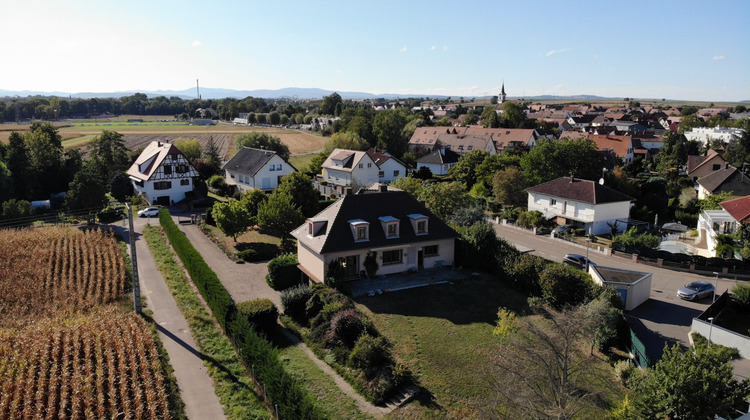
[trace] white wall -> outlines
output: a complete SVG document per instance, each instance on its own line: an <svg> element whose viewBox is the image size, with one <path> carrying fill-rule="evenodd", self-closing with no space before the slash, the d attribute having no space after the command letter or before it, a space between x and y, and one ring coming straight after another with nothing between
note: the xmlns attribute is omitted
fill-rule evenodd
<svg viewBox="0 0 750 420"><path fill-rule="evenodd" d="M323 282L325 274L325 262L323 257L313 251L298 240L297 255L300 266L301 264L315 278L310 279L315 282Z"/></svg>
<svg viewBox="0 0 750 420"><path fill-rule="evenodd" d="M602 285L606 285L617 290L625 290L627 298L626 299L625 310L629 311L634 309L646 301L650 298L650 294L652 279L652 273L643 273L646 274L643 278L632 284L622 283L605 282L603 278L599 274L594 266L589 266L589 273L597 284ZM607 269L621 271L628 271L626 270L618 270L608 266Z"/></svg>
<svg viewBox="0 0 750 420"><path fill-rule="evenodd" d="M388 183L405 176L406 170L405 166L399 163L393 159L389 159L380 166L379 171L384 171L384 176L381 178L379 178L379 182L384 182ZM399 176L394 176L394 172L396 169L399 173Z"/></svg>
<svg viewBox="0 0 750 420"><path fill-rule="evenodd" d="M187 192L193 191L193 184L191 178L174 178L157 181L145 181L143 187L138 186L135 182L131 180L136 193L145 195L146 199L149 204L153 204L157 197L166 196L170 196L170 201L178 202L185 199ZM171 188L167 190L154 190L154 182L160 182L162 181L167 181L171 182ZM188 179L188 185L180 185L182 179Z"/></svg>
<svg viewBox="0 0 750 420"><path fill-rule="evenodd" d="M417 170L422 167L426 167L430 170L432 174L442 175L446 175L448 170L452 165L448 164L431 164L417 163Z"/></svg>
<svg viewBox="0 0 750 420"><path fill-rule="evenodd" d="M697 332L706 338L711 337L711 342L729 347L737 348L741 357L745 359L750 359L750 337L744 336L718 326L714 324L712 328L710 322L704 321L697 318L693 318L691 326L691 332Z"/></svg>
<svg viewBox="0 0 750 420"><path fill-rule="evenodd" d="M613 222L618 219L628 219L630 208L630 202L621 202L607 203L595 205L569 199L555 198L547 195L534 193L528 193L528 211L541 211L547 218L557 216L573 219L584 223L587 233L592 233L596 235L610 233L611 229L606 223ZM618 230L623 231L625 227L625 223L618 223ZM552 206L552 199L556 199L556 204Z"/></svg>

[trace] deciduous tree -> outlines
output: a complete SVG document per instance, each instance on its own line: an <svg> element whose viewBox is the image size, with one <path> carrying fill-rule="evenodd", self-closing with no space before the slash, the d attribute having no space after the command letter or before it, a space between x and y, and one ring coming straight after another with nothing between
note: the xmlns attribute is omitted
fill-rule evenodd
<svg viewBox="0 0 750 420"><path fill-rule="evenodd" d="M196 138L179 138L174 141L175 146L180 150L189 162L193 162L197 161L201 158L202 152L202 147L199 140Z"/></svg>
<svg viewBox="0 0 750 420"><path fill-rule="evenodd" d="M277 191L272 194L267 201L259 205L258 214L258 223L262 230L279 237L284 241L289 237L292 230L302 224L304 217L299 208L295 205L291 196L285 193L280 193Z"/></svg>
<svg viewBox="0 0 750 420"><path fill-rule="evenodd" d="M212 214L217 226L224 234L233 238L236 244L238 236L246 231L250 223L250 218L246 206L238 200L231 199L225 202L219 202L215 203L212 209Z"/></svg>
<svg viewBox="0 0 750 420"><path fill-rule="evenodd" d="M248 147L260 149L272 150L276 152L278 156L285 160L288 160L290 154L288 146L282 143L280 138L263 132L253 132L238 136L235 140L237 151L243 147Z"/></svg>
<svg viewBox="0 0 750 420"><path fill-rule="evenodd" d="M312 185L310 179L300 172L294 172L284 177L276 191L281 194L288 194L292 199L295 206L297 206L305 217L313 216L317 212L320 194Z"/></svg>

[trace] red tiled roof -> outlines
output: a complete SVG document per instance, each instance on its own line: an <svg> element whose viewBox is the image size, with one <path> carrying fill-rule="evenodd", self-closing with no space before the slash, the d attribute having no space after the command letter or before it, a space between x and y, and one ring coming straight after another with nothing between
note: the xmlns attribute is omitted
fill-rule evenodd
<svg viewBox="0 0 750 420"><path fill-rule="evenodd" d="M719 205L735 219L739 222L750 222L750 196L747 196L739 198L730 200L718 203Z"/></svg>
<svg viewBox="0 0 750 420"><path fill-rule="evenodd" d="M607 149L613 151L617 156L622 158L626 156L632 141L632 137L624 135L590 135L589 138L596 143L598 149L603 150Z"/></svg>
<svg viewBox="0 0 750 420"><path fill-rule="evenodd" d="M597 182L570 177L560 177L560 178L529 188L526 191L533 193L537 193L594 204L598 204L625 201L635 201L632 197L606 186L597 184Z"/></svg>

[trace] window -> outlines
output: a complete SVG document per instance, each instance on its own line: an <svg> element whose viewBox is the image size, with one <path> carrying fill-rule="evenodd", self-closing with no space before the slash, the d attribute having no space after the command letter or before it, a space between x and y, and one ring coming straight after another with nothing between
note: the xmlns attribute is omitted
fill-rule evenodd
<svg viewBox="0 0 750 420"><path fill-rule="evenodd" d="M280 171L281 169L282 171L282 164L277 164L276 166L276 170Z"/></svg>
<svg viewBox="0 0 750 420"><path fill-rule="evenodd" d="M381 178L385 177L384 176L384 171L379 171L378 176Z"/></svg>
<svg viewBox="0 0 750 420"><path fill-rule="evenodd" d="M400 250L383 251L382 256L383 261L383 265L392 264L397 264L402 262L402 250L398 249Z"/></svg>
<svg viewBox="0 0 750 420"><path fill-rule="evenodd" d="M183 179L180 181L180 185L185 186L186 186L190 185L190 180L188 179Z"/></svg>
<svg viewBox="0 0 750 420"><path fill-rule="evenodd" d="M164 174L167 175L171 175L172 173L172 166L170 165L164 165Z"/></svg>
<svg viewBox="0 0 750 420"><path fill-rule="evenodd" d="M176 172L181 174L186 173L189 171L188 166L184 164L177 165Z"/></svg>
<svg viewBox="0 0 750 420"><path fill-rule="evenodd" d="M423 251L424 256L437 256L438 254L438 245L433 245L429 246L424 246Z"/></svg>
<svg viewBox="0 0 750 420"><path fill-rule="evenodd" d="M550 199L550 204L551 206L555 206L557 202L556 199Z"/></svg>
<svg viewBox="0 0 750 420"><path fill-rule="evenodd" d="M394 170L393 175L394 177L398 177L399 175L399 170Z"/></svg>
<svg viewBox="0 0 750 420"><path fill-rule="evenodd" d="M416 235L424 235L428 234L428 217L422 214L410 214L406 216L410 219L414 231Z"/></svg>
<svg viewBox="0 0 750 420"><path fill-rule="evenodd" d="M417 221L417 234L423 234L427 232L427 224L426 220L420 220L422 221Z"/></svg>
<svg viewBox="0 0 750 420"><path fill-rule="evenodd" d="M389 223L387 226L387 237L393 237L398 236L398 224L396 223Z"/></svg>
<svg viewBox="0 0 750 420"><path fill-rule="evenodd" d="M360 226L356 228L356 239L359 240L366 240L367 238L367 227L363 226Z"/></svg>
<svg viewBox="0 0 750 420"><path fill-rule="evenodd" d="M275 171L275 166L276 165L273 164L269 165L269 171Z"/></svg>
<svg viewBox="0 0 750 420"><path fill-rule="evenodd" d="M358 163L358 168L362 169L364 166L361 162L359 165Z"/></svg>
<svg viewBox="0 0 750 420"><path fill-rule="evenodd" d="M171 158L173 161L177 161L178 160L178 156L175 152L175 154L170 154Z"/></svg>
<svg viewBox="0 0 750 420"><path fill-rule="evenodd" d="M170 189L171 187L171 181L160 181L154 183L154 189L157 190L163 190Z"/></svg>
<svg viewBox="0 0 750 420"><path fill-rule="evenodd" d="M372 166L372 163L368 163L367 166L369 168L373 167Z"/></svg>
<svg viewBox="0 0 750 420"><path fill-rule="evenodd" d="M720 164L713 164L712 166L712 170L715 171L719 170L721 166Z"/></svg>

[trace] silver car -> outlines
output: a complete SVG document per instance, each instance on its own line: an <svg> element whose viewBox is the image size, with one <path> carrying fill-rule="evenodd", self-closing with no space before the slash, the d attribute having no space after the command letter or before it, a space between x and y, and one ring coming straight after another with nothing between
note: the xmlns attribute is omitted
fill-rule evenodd
<svg viewBox="0 0 750 420"><path fill-rule="evenodd" d="M714 285L709 282L703 281L697 281L686 285L685 287L680 288L677 292L677 296L683 299L692 301L704 298L710 296L714 295L715 288Z"/></svg>
<svg viewBox="0 0 750 420"><path fill-rule="evenodd" d="M139 217L153 217L157 216L160 208L158 207L148 207L138 211L138 213L137 213Z"/></svg>

